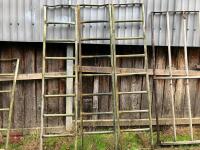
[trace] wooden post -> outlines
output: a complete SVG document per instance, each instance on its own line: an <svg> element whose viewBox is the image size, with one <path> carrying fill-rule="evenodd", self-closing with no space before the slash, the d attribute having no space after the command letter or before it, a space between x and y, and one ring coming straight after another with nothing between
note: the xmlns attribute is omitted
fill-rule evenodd
<svg viewBox="0 0 200 150"><path fill-rule="evenodd" d="M66 114L72 114L73 112L73 99L75 98L71 97L67 97L66 100ZM66 94L70 94L74 93L73 82L73 78L67 78L66 81ZM69 76L73 75L73 60L67 60L66 63L66 72L67 76ZM70 116L71 117L66 117L66 130L68 130L68 131L72 129L72 117ZM66 51L67 57L73 57L73 49L74 49L72 45L68 45Z"/></svg>

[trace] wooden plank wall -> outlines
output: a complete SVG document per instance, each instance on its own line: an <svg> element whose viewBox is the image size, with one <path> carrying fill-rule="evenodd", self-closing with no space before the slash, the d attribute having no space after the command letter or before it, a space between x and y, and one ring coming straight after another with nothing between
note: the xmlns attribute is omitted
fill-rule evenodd
<svg viewBox="0 0 200 150"><path fill-rule="evenodd" d="M13 128L23 128L40 127L40 112L41 90L41 80L31 80L29 81L18 81L17 84L16 98L14 107L13 122ZM0 43L0 58L10 58L15 57L20 58L20 66L19 73L40 73L42 69L42 43ZM158 108L159 116L163 118L169 117L171 116L170 97L170 91L169 81L159 80L156 83L159 90L156 92L158 100ZM188 117L187 103L185 93L185 83L183 79L174 81L174 93L176 109L176 117ZM88 93L93 91L98 92L107 92L111 91L111 80L107 77L103 77L98 79L96 78L84 79L84 86L83 90ZM126 95L120 97L120 109L126 110L131 109L143 109L147 108L147 103L146 96L142 95ZM89 111L96 110L91 106L98 104L98 111L112 111L112 102L109 96L98 97L94 97L94 103L91 97L85 98L84 110ZM145 89L145 81L143 77L135 76L137 77L122 78L119 82L119 89L122 91L138 90ZM199 102L200 94L200 80L194 79L190 81L191 92L192 110L193 117L200 117L200 100ZM167 48L165 47L158 47L156 50L156 68L164 69L168 68ZM183 48L172 48L173 67L177 69L184 69L184 61ZM65 103L63 99L59 99L58 101L49 101L45 108L50 113L63 113L65 110ZM65 81L59 80L55 80L47 83L47 93L65 93ZM200 64L200 48L189 48L188 51L190 70L195 70L195 66ZM84 54L96 53L100 54L109 52L109 46L97 45L83 45ZM127 58L118 60L118 66L121 67L130 68L134 67L141 68L143 67L143 59L138 59L132 60ZM66 45L48 45L48 56L65 56L66 52ZM49 62L47 66L47 71L64 71L66 67L66 62L58 61L56 62ZM137 54L141 52L141 47L133 46L118 46L118 53L128 53L134 50ZM110 66L110 61L107 59L102 60L83 61L84 65ZM45 122L56 126L65 124L65 120L61 119L49 119ZM8 103L8 95L0 95L0 107L6 106ZM0 64L0 71L3 72L12 70L12 64ZM136 114L134 115L123 115L122 118L144 118L148 116ZM6 126L6 114L0 114L0 124ZM152 68L152 52L149 46L149 67ZM6 82L0 85L1 89L7 89L10 83ZM153 113L153 117L155 117L155 110L152 106ZM103 116L100 118L111 118L107 116ZM151 79L151 87L152 85L152 77ZM99 83L99 87L95 86ZM154 107L154 100L153 105Z"/></svg>

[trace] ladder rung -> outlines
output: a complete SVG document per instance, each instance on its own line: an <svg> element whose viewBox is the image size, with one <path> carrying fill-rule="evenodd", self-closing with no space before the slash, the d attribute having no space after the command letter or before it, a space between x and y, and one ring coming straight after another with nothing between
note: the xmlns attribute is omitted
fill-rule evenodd
<svg viewBox="0 0 200 150"><path fill-rule="evenodd" d="M86 94L82 94L82 96L99 96L108 95L112 95L112 93L88 93Z"/></svg>
<svg viewBox="0 0 200 150"><path fill-rule="evenodd" d="M47 8L51 8L64 7L71 8L75 7L75 5L65 4L60 4L58 5L46 5Z"/></svg>
<svg viewBox="0 0 200 150"><path fill-rule="evenodd" d="M73 137L75 135L73 134L47 134L42 136L45 138L52 137Z"/></svg>
<svg viewBox="0 0 200 150"><path fill-rule="evenodd" d="M149 92L145 91L134 91L132 92L118 92L118 95L129 94L147 94Z"/></svg>
<svg viewBox="0 0 200 150"><path fill-rule="evenodd" d="M75 60L75 57L45 57L46 60Z"/></svg>
<svg viewBox="0 0 200 150"><path fill-rule="evenodd" d="M151 129L147 128L142 128L144 129L124 129L120 131L122 132L140 132L149 131Z"/></svg>
<svg viewBox="0 0 200 150"><path fill-rule="evenodd" d="M131 55L116 55L117 58L130 58L141 57L145 57L145 54L133 54Z"/></svg>
<svg viewBox="0 0 200 150"><path fill-rule="evenodd" d="M91 115L112 115L114 113L112 112L93 112L89 113L85 112L82 112L82 115L86 116Z"/></svg>
<svg viewBox="0 0 200 150"><path fill-rule="evenodd" d="M11 109L7 108L0 108L0 111L9 111Z"/></svg>
<svg viewBox="0 0 200 150"><path fill-rule="evenodd" d="M47 117L71 117L75 115L73 114L45 114L42 116Z"/></svg>
<svg viewBox="0 0 200 150"><path fill-rule="evenodd" d="M59 40L49 39L45 41L48 43L72 43L76 41L73 39L66 39L60 40L62 39Z"/></svg>
<svg viewBox="0 0 200 150"><path fill-rule="evenodd" d="M103 76L111 76L113 74L82 74L83 77L90 77Z"/></svg>
<svg viewBox="0 0 200 150"><path fill-rule="evenodd" d="M148 73L144 72L139 72L137 73L125 73L115 74L118 76L126 76L139 75L146 75Z"/></svg>
<svg viewBox="0 0 200 150"><path fill-rule="evenodd" d="M113 131L93 131L95 132L90 131L92 132L83 132L84 135L88 135L101 134L110 134L115 132Z"/></svg>
<svg viewBox="0 0 200 150"><path fill-rule="evenodd" d="M144 39L144 37L116 37L116 40L133 40Z"/></svg>
<svg viewBox="0 0 200 150"><path fill-rule="evenodd" d="M127 113L148 113L150 111L148 110L125 110L123 111L119 111L120 114Z"/></svg>
<svg viewBox="0 0 200 150"><path fill-rule="evenodd" d="M81 24L94 23L108 23L110 21L106 20L89 20L87 21L82 21Z"/></svg>
<svg viewBox="0 0 200 150"><path fill-rule="evenodd" d="M47 24L51 24L55 25L56 24L60 24L71 25L75 25L75 23L73 22L53 22L49 21L45 23Z"/></svg>
<svg viewBox="0 0 200 150"><path fill-rule="evenodd" d="M110 40L110 38L82 38L81 41L92 41L105 40Z"/></svg>
<svg viewBox="0 0 200 150"><path fill-rule="evenodd" d="M0 93L9 93L13 90L0 90Z"/></svg>
<svg viewBox="0 0 200 150"><path fill-rule="evenodd" d="M16 74L12 73L1 73L0 76L14 76Z"/></svg>
<svg viewBox="0 0 200 150"><path fill-rule="evenodd" d="M115 23L126 23L139 22L143 22L143 20L116 20Z"/></svg>
<svg viewBox="0 0 200 150"><path fill-rule="evenodd" d="M81 58L85 59L88 58L86 59L90 58L92 59L93 58L110 58L112 56L108 55L98 55L94 56L81 56Z"/></svg>
<svg viewBox="0 0 200 150"><path fill-rule="evenodd" d="M75 97L75 94L56 94L58 95L55 94L53 95L44 95L44 97L48 98L61 97Z"/></svg>
<svg viewBox="0 0 200 150"><path fill-rule="evenodd" d="M69 76L71 75L47 75L46 73L45 77L46 79L55 78L53 79L58 78L75 78L75 75Z"/></svg>

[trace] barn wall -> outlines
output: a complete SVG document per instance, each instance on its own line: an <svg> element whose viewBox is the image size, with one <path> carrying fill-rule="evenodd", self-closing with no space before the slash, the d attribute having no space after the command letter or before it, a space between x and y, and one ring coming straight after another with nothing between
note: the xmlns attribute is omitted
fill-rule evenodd
<svg viewBox="0 0 200 150"><path fill-rule="evenodd" d="M31 80L29 81L18 81L17 84L13 117L13 127L18 128L38 127L40 124L40 112L41 90L41 80ZM31 73L37 73L41 72L42 66L42 44L38 43L0 43L0 58L10 58L15 57L20 58L20 67L19 72L20 74ZM170 88L169 81L160 80L156 82L158 89L156 92L159 103L158 104L158 111L160 117L166 118L171 116L170 101ZM176 117L188 117L186 96L185 95L185 84L183 79L174 80L174 86L176 110ZM138 109L147 108L147 101L145 96L139 95L134 95L132 96L124 96L120 98L120 109ZM198 107L200 103L199 99L200 95L200 80L196 79L190 80L191 93L192 111L193 117L200 117L200 108ZM121 91L136 90L144 89L145 85L144 78L136 76L138 77L132 77L120 80L118 84ZM156 47L156 67L160 69L166 69L168 64L167 53L167 47ZM177 69L184 69L184 61L183 48L172 48L173 67ZM195 70L196 66L200 63L200 49L196 48L188 48L189 66L190 70ZM63 113L65 106L64 99L60 99L57 101L51 100L45 107L46 110L51 113ZM63 80L55 80L47 83L47 93L63 93L65 90L65 85ZM48 45L48 56L64 56L66 53L66 46L62 45ZM118 63L119 66L127 68L135 67L136 68L142 68L144 62L139 59L132 60L128 59L121 59ZM105 96L100 98L98 104L99 111L107 111L112 110L111 101L109 97ZM90 49L84 52L86 53L105 53L109 46L101 45L87 45L82 48ZM105 77L100 79L99 80L99 92L107 92L112 89L110 79ZM49 71L64 71L66 66L64 62L58 61L60 62L49 62L47 67ZM91 78L89 79L85 79L84 92L94 92L94 81L95 79ZM84 65L91 65L95 64L98 66L104 66L109 65L109 60L95 60L84 62ZM119 49L125 53L133 50L139 53L142 47L124 46L120 46ZM85 98L84 107L85 111L91 111L92 99L90 98ZM55 120L50 119L46 122L54 126L63 125L64 121L61 119ZM0 64L0 72L11 71L12 67L12 64ZM4 106L8 104L8 96L4 95L0 95L0 107ZM0 124L6 125L6 114L0 114ZM131 116L122 116L122 118L145 118L148 116L135 114L137 115ZM152 69L152 52L149 46L149 65ZM10 83L6 82L0 86L3 90L8 87ZM155 119L155 110L152 106L153 116ZM103 118L108 118L107 116L103 116ZM152 85L152 77L151 79L151 87ZM154 105L154 99L153 101L153 107Z"/></svg>

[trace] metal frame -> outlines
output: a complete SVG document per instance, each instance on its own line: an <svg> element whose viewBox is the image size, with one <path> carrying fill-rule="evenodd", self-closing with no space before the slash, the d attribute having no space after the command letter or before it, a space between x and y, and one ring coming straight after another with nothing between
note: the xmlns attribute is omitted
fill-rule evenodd
<svg viewBox="0 0 200 150"><path fill-rule="evenodd" d="M162 12L152 12L151 23L152 21L152 44L154 64L153 66L154 72L154 91L156 91L157 90L155 80L170 80L170 89L171 101L173 129L173 136L174 140L169 142L161 142L160 139L160 134L159 123L158 112L156 111L157 132L157 143L163 145L174 145L193 144L200 144L200 140L194 140L193 133L193 125L192 120L191 105L190 94L189 79L199 79L200 77L198 76L191 76L189 75L187 49L187 28L186 26L187 14L194 13L198 14L198 20L200 17L200 12L198 11L166 11ZM188 112L189 118L189 122L190 134L191 140L189 141L177 141L176 124L176 119L174 101L173 82L174 79L185 79L186 81L186 91L188 107L189 113ZM154 33L154 16L157 15L165 15L166 17L167 31L167 40L168 54L169 72L169 76L167 77L156 77L155 72L156 67L155 69L156 64L155 59L155 45L154 38L155 40ZM171 46L170 23L169 19L169 17L170 19L170 14L174 15L175 14L179 14L182 16L183 28L183 33L184 49L184 53L185 71L185 76L175 76L174 78L172 71L172 65ZM157 98L155 93L155 101L157 104ZM199 30L200 28L200 22L199 24Z"/></svg>
<svg viewBox="0 0 200 150"><path fill-rule="evenodd" d="M10 95L10 103L9 108L0 108L0 111L3 112L7 112L9 113L8 118L8 127L6 128L1 128L0 131L6 131L6 141L5 148L6 150L8 149L9 139L10 132L12 121L13 108L14 104L15 97L16 83L19 67L19 59L0 59L0 62L15 62L15 69L14 73L0 73L0 75L2 78L5 77L13 77L12 86L11 90L2 90L0 91L1 95L3 93L9 93ZM0 79L0 82L4 82L3 80L1 81Z"/></svg>
<svg viewBox="0 0 200 150"><path fill-rule="evenodd" d="M152 126L151 105L151 94L149 81L148 66L147 44L146 41L145 20L145 14L144 4L142 0L141 3L120 4L116 4L112 5L112 23L114 36L112 37L113 43L114 66L115 82L115 89L116 107L117 123L118 133L117 133L119 138L120 137L120 133L123 132L138 132L149 131L150 139L150 143L153 148L153 141ZM136 94L147 94L148 105L148 109L146 110L129 110L127 111L119 110L119 95L123 95L126 94L131 94L129 95ZM119 124L120 120L120 114L124 113L122 114L129 113L127 114L136 113L146 113L148 114L149 124L149 128L141 128L135 129L131 128L127 129L121 129ZM122 77L135 76L135 75L144 76L146 80L145 79L146 85L146 90L144 91L131 91L123 92L119 91L118 86L118 79ZM138 40L136 39L140 39L143 41L144 45L144 53L140 54L121 55L117 55L116 52L116 41L123 40ZM117 64L116 62L118 58L133 58L131 59L138 58L143 58L144 60L144 70L145 71L141 72L123 73L117 74ZM119 23L128 23L138 23L142 24L142 28L143 34L142 36L134 37L116 37L114 29L115 29L115 25ZM123 5L130 7L134 7L136 6L141 8L140 12L141 14L141 19L137 20L115 20L114 16L115 12L115 7L125 6ZM119 140L118 145L120 142Z"/></svg>
<svg viewBox="0 0 200 150"><path fill-rule="evenodd" d="M78 132L78 111L77 107L78 105L78 31L77 33L78 25L77 27L78 23L77 17L75 18L75 22L48 22L47 15L48 8L53 9L60 8L58 7L63 7L72 8L75 12L76 17L77 15L77 11L75 6L71 5L57 5L53 6L44 6L44 24L43 43L43 47L42 68L42 91L41 112L41 121L40 142L40 150L44 149L43 148L43 138L56 137L75 137L74 143L75 147L75 150L77 150ZM47 117L74 117L74 130L72 134L71 133L63 134L45 134L44 131L44 118ZM74 111L75 112L71 114L67 114L67 110L66 109L66 114L52 114L44 113L44 103L51 97L66 97L66 101L68 100L67 98L69 97L73 98ZM75 80L74 85L73 84L74 91L73 93L59 94L54 94L49 95L45 94L45 81L48 80L55 79L58 78L63 78L67 80L67 79L71 78ZM49 24L67 24L74 25L75 27L75 39L54 40L47 40L47 25ZM59 75L48 75L45 68L46 68L46 60L64 60L68 61L69 60L73 60L74 62L74 71L73 75L66 75L68 74L57 76ZM46 44L47 42L54 43L74 43L75 50L74 51L74 57L47 57L46 54Z"/></svg>

